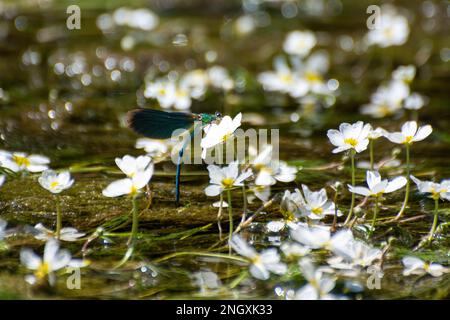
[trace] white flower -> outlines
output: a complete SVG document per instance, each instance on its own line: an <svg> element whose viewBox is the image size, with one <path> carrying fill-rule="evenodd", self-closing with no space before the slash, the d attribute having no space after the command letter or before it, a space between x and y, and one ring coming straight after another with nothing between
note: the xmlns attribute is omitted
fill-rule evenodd
<svg viewBox="0 0 450 320"><path fill-rule="evenodd" d="M60 173L59 174L52 170L45 170L42 174L38 179L39 184L44 188L52 193L56 194L61 192L69 188L73 185L74 181L71 177L69 172L65 171Z"/></svg>
<svg viewBox="0 0 450 320"><path fill-rule="evenodd" d="M348 185L350 192L365 196L374 196L376 197L386 193L390 193L396 191L400 189L406 185L407 181L405 177L397 177L390 181L381 179L381 175L376 171L366 171L366 180L368 188L364 187Z"/></svg>
<svg viewBox="0 0 450 320"><path fill-rule="evenodd" d="M295 180L297 172L297 168L288 165L282 161L274 161L272 158L272 145L267 145L254 159L252 162L252 165L257 173L256 175L255 184L261 186L267 186L274 185L276 181L285 182L290 182Z"/></svg>
<svg viewBox="0 0 450 320"><path fill-rule="evenodd" d="M217 274L213 272L208 270L209 271L202 271L196 272L192 275L195 280L195 284L203 291L204 291L208 289L216 289L220 288L222 284L221 283L220 279Z"/></svg>
<svg viewBox="0 0 450 320"><path fill-rule="evenodd" d="M332 235L329 227L319 226L315 226L307 227L309 226L298 225L295 229L291 227L290 234L292 239L309 248L313 249L317 249L324 248L333 251L346 246L348 242L353 240L353 236L350 230L341 230Z"/></svg>
<svg viewBox="0 0 450 320"><path fill-rule="evenodd" d="M5 237L5 229L6 231L7 222L5 220L1 219L0 220L0 241L2 241Z"/></svg>
<svg viewBox="0 0 450 320"><path fill-rule="evenodd" d="M416 184L419 190L419 192L424 193L429 193L431 194L431 198L436 199L440 199L450 201L450 179L444 180L440 183L436 183L429 181L422 181L413 176L411 176L411 178Z"/></svg>
<svg viewBox="0 0 450 320"><path fill-rule="evenodd" d="M375 118L381 118L395 114L400 111L402 107L402 103L408 96L410 92L409 86L402 81L394 80L389 82L388 86L381 86L377 88L376 92L371 95L371 101L369 104L363 105L360 113L370 115Z"/></svg>
<svg viewBox="0 0 450 320"><path fill-rule="evenodd" d="M335 280L329 277L324 276L324 274L322 270L316 268L309 259L302 259L299 263L301 270L303 274L308 283L295 293L295 299L300 300L333 300L338 298L329 293L334 289L335 285Z"/></svg>
<svg viewBox="0 0 450 320"><path fill-rule="evenodd" d="M313 32L309 31L291 31L287 36L284 42L283 47L284 51L289 54L296 55L303 57L308 55L311 50L316 44L317 40Z"/></svg>
<svg viewBox="0 0 450 320"><path fill-rule="evenodd" d="M387 133L388 132L384 129L380 127L378 127L375 129L374 130L370 124L369 123L370 129L370 130L368 134L368 139L371 140L375 140L386 135Z"/></svg>
<svg viewBox="0 0 450 320"><path fill-rule="evenodd" d="M296 259L305 256L310 253L311 249L308 248L301 245L297 243L291 242L284 242L281 246L280 248L284 255L289 259Z"/></svg>
<svg viewBox="0 0 450 320"><path fill-rule="evenodd" d="M233 135L237 128L241 126L242 113L240 113L232 119L228 116L224 116L221 120L219 124L213 123L209 125L205 137L201 141L202 154L202 158L205 159L207 149L211 148L221 143L227 142Z"/></svg>
<svg viewBox="0 0 450 320"><path fill-rule="evenodd" d="M173 105L176 87L175 89L175 84L176 83L161 79L154 82L151 82L147 84L143 95L147 98L157 99L161 107L166 109L171 107Z"/></svg>
<svg viewBox="0 0 450 320"><path fill-rule="evenodd" d="M395 10L385 6L381 8L382 15L379 17L380 25L371 30L367 35L367 40L370 45L377 45L383 48L391 46L396 46L404 44L407 41L409 33L409 29L408 20L404 16L396 14Z"/></svg>
<svg viewBox="0 0 450 320"><path fill-rule="evenodd" d="M159 19L157 15L148 9L144 8L136 9L132 9L124 7L120 7L114 11L112 16L114 23L120 26L127 26L132 28L141 29L147 31L154 29L159 23Z"/></svg>
<svg viewBox="0 0 450 320"><path fill-rule="evenodd" d="M33 173L40 172L47 170L50 162L49 158L39 155L28 155L25 153L20 152L8 153L4 152L0 157L0 165L14 172L24 171L25 170Z"/></svg>
<svg viewBox="0 0 450 320"><path fill-rule="evenodd" d="M151 161L151 158L147 156L140 156L136 158L132 156L126 155L122 158L116 158L115 161L116 164L119 168L126 176L131 178L133 177L139 172L145 171L149 166Z"/></svg>
<svg viewBox="0 0 450 320"><path fill-rule="evenodd" d="M264 90L271 91L278 91L282 93L287 93L293 97L298 98L304 96L308 91L308 83L302 78L300 73L291 69L283 58L279 57L274 60L274 71L269 71L263 72L258 75L258 80L263 86Z"/></svg>
<svg viewBox="0 0 450 320"><path fill-rule="evenodd" d="M318 51L310 56L305 62L295 57L291 59L301 80L306 83L306 92L318 95L328 95L332 93L327 86L323 76L329 70L329 55L324 51ZM297 90L291 92L291 96L295 98L299 98L302 103L306 105L315 99L317 102L317 96L305 96L302 92L304 84L302 83L296 84Z"/></svg>
<svg viewBox="0 0 450 320"><path fill-rule="evenodd" d="M392 73L392 78L395 80L399 80L407 83L411 83L414 79L416 74L416 67L413 65L408 65L406 66L400 66L395 69Z"/></svg>
<svg viewBox="0 0 450 320"><path fill-rule="evenodd" d="M354 269L355 266L362 267L366 267L372 265L375 260L381 259L382 251L376 248L373 248L365 243L361 241L357 240L347 241L346 245L337 247L334 251L337 256L328 260L328 262L332 267L340 269Z"/></svg>
<svg viewBox="0 0 450 320"><path fill-rule="evenodd" d="M227 91L231 90L234 86L234 82L233 81L230 77L228 71L224 67L218 66L211 66L207 71L210 83L213 87Z"/></svg>
<svg viewBox="0 0 450 320"><path fill-rule="evenodd" d="M66 227L61 229L60 233L59 240L64 241L71 242L76 241L80 238L84 236L85 234L78 231L77 229L69 227ZM52 238L56 238L56 232L46 228L41 222L34 227L38 232L34 237L39 240L47 241L48 240Z"/></svg>
<svg viewBox="0 0 450 320"><path fill-rule="evenodd" d="M30 275L26 277L26 281L31 284L34 284L48 277L49 285L54 285L56 280L54 272L67 266L68 266L71 261L71 254L66 250L60 250L58 241L52 238L46 242L43 259L37 255L30 249L22 249L20 253L20 259L22 264L29 269L34 271L34 275Z"/></svg>
<svg viewBox="0 0 450 320"><path fill-rule="evenodd" d="M204 189L207 196L217 196L225 190L238 186L242 186L245 179L246 179L252 175L252 171L248 170L244 172L239 175L239 165L237 161L235 161L231 163L230 162L229 166L221 168L217 166L213 165L209 165L207 168L209 172L210 181L210 185Z"/></svg>
<svg viewBox="0 0 450 320"><path fill-rule="evenodd" d="M385 137L391 141L391 142L399 144L411 144L415 142L421 141L428 137L432 132L432 128L429 124L418 128L417 121L410 121L403 124L401 131L402 132L387 133Z"/></svg>
<svg viewBox="0 0 450 320"><path fill-rule="evenodd" d="M234 24L234 30L235 28L237 34L241 35L245 35L250 33L253 32L256 27L256 19L251 15L243 15L236 19L236 20Z"/></svg>
<svg viewBox="0 0 450 320"><path fill-rule="evenodd" d="M150 98L157 99L161 107L166 109L172 107L178 110L185 110L190 108L192 102L191 99L191 94L190 89L186 86L179 84L174 81L162 80L157 80L156 82L152 82L147 84L144 92L144 97Z"/></svg>
<svg viewBox="0 0 450 320"><path fill-rule="evenodd" d="M228 203L226 201L222 201L222 203L219 201L215 202L212 205L213 207L218 208L223 207L221 208L226 208L228 207Z"/></svg>
<svg viewBox="0 0 450 320"><path fill-rule="evenodd" d="M327 215L335 215L335 204L331 201L328 200L327 195L325 188L323 188L319 191L312 192L306 185L302 185L303 192L304 196L300 202L300 210L302 215L314 220L319 220L323 218ZM339 210L336 215L341 216L342 214ZM299 192L300 198L302 194Z"/></svg>
<svg viewBox="0 0 450 320"><path fill-rule="evenodd" d="M369 142L368 137L369 131L370 133L370 128L368 124L364 125L363 121L359 121L353 124L343 123L339 126L339 131L334 129L328 130L327 135L331 142L336 148L331 152L336 153L352 149L359 153L366 150Z"/></svg>
<svg viewBox="0 0 450 320"><path fill-rule="evenodd" d="M109 197L117 197L129 194L132 195L136 195L143 188L148 184L153 174L154 169L153 164L150 164L148 168L144 171L140 171L135 174L132 178L127 178L115 181L108 185L102 192L104 196Z"/></svg>
<svg viewBox="0 0 450 320"><path fill-rule="evenodd" d="M448 273L450 270L437 263L427 263L416 257L411 256L407 256L402 259L402 262L405 268L403 272L403 276L416 275L422 275L427 273L435 277L441 277L444 273Z"/></svg>
<svg viewBox="0 0 450 320"><path fill-rule="evenodd" d="M179 85L183 88L189 91L191 97L195 99L201 99L204 95L208 86L210 80L206 71L201 69L197 69L188 72L184 74L180 80Z"/></svg>
<svg viewBox="0 0 450 320"><path fill-rule="evenodd" d="M255 185L251 187L250 190L251 191L254 193L255 197L264 202L266 202L269 200L271 192L271 187L269 186L261 186Z"/></svg>
<svg viewBox="0 0 450 320"><path fill-rule="evenodd" d="M229 242L230 246L234 250L239 254L249 259L251 263L249 270L253 277L262 280L267 280L270 276L270 272L281 275L287 271L287 266L283 263L280 262L280 257L276 249L273 248L264 250L260 253L250 246L238 235L234 235Z"/></svg>
<svg viewBox="0 0 450 320"><path fill-rule="evenodd" d="M290 219L287 219L283 220L279 220L269 221L266 225L266 230L269 232L277 233L281 231L285 228L287 227L296 228L296 224L291 220Z"/></svg>
<svg viewBox="0 0 450 320"><path fill-rule="evenodd" d="M0 175L0 187L3 185L6 179L5 175Z"/></svg>
<svg viewBox="0 0 450 320"><path fill-rule="evenodd" d="M135 148L140 149L144 149L144 151L148 154L146 155L152 158L159 157L160 157L166 153L167 153L169 149L168 142L164 142L157 140L146 138L140 138L136 140Z"/></svg>
<svg viewBox="0 0 450 320"><path fill-rule="evenodd" d="M422 108L426 103L426 98L423 96L417 93L412 93L405 99L404 103L404 107L405 109L414 110L418 110Z"/></svg>
<svg viewBox="0 0 450 320"><path fill-rule="evenodd" d="M282 198L280 205L281 213L289 215L287 216L292 216L298 213L301 205L304 205L304 200L302 195L301 194L299 189L295 189L295 191L291 193L289 190L286 190Z"/></svg>

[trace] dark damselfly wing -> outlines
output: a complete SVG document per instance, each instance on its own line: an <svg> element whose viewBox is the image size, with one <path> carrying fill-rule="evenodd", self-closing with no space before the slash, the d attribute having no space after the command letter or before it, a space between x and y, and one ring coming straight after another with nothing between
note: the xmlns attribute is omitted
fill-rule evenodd
<svg viewBox="0 0 450 320"><path fill-rule="evenodd" d="M188 129L193 126L194 122L198 117L194 114L178 112L168 112L151 109L138 109L128 112L128 126L138 133L144 136L155 139L166 139L171 137L173 132L177 129Z"/></svg>

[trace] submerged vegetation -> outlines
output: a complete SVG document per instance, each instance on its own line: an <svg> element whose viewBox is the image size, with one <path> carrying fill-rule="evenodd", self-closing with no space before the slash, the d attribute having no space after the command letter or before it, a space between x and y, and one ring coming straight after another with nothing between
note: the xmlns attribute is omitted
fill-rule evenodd
<svg viewBox="0 0 450 320"><path fill-rule="evenodd" d="M450 297L450 243L448 234L450 209L449 124L450 5L442 1L378 3L383 23L369 28L368 1L333 0L271 1L258 0L226 1L137 1L126 2L79 1L81 28L72 30L66 26L66 1L3 1L0 5L0 261L0 298L249 299L388 299L411 298L440 299ZM233 150L241 129L278 129L279 144L247 145L245 157L229 159L220 150ZM158 114L161 124L135 123L139 108L168 111ZM188 138L197 130L193 120L200 123L199 155ZM190 134L176 134L174 139L149 139L170 136L174 128L191 129ZM179 166L179 161L190 156L195 160ZM180 185L181 195L176 194L175 181Z"/></svg>

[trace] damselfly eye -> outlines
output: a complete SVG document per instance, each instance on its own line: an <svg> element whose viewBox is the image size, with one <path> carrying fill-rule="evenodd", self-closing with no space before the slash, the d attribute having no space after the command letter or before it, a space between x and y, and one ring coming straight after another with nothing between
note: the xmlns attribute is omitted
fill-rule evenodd
<svg viewBox="0 0 450 320"><path fill-rule="evenodd" d="M223 115L219 112L216 112L215 115L216 118L221 118L222 116Z"/></svg>

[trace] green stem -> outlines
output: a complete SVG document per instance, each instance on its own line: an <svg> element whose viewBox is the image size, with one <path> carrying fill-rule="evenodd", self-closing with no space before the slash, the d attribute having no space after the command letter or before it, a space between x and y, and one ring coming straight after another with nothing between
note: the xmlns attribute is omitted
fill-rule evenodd
<svg viewBox="0 0 450 320"><path fill-rule="evenodd" d="M434 234L436 231L438 220L438 214L439 198L436 198L435 201L434 217L432 227L430 231L429 238L428 236L428 241L431 241L433 238Z"/></svg>
<svg viewBox="0 0 450 320"><path fill-rule="evenodd" d="M217 258L230 260L238 262L247 263L248 263L248 260L244 258L238 256L225 254L216 253L202 252L191 252L185 251L187 252L177 252L173 253L152 261L152 263L159 263L176 257L188 255L193 256L199 256Z"/></svg>
<svg viewBox="0 0 450 320"><path fill-rule="evenodd" d="M217 221L218 228L219 232L219 239L222 240L222 232L221 221L222 213L223 207L222 209L223 203L223 193L220 193L220 205L218 210Z"/></svg>
<svg viewBox="0 0 450 320"><path fill-rule="evenodd" d="M376 196L375 199L375 204L373 217L371 226L370 235L374 232L375 228L375 225L377 217L379 210L379 196Z"/></svg>
<svg viewBox="0 0 450 320"><path fill-rule="evenodd" d="M233 232L233 218L232 211L231 194L231 190L227 190L228 205L229 221L229 241L231 240Z"/></svg>
<svg viewBox="0 0 450 320"><path fill-rule="evenodd" d="M56 224L56 237L59 241L61 232L62 226L62 216L61 211L60 202L58 198L56 198L57 219Z"/></svg>
<svg viewBox="0 0 450 320"><path fill-rule="evenodd" d="M355 150L351 150L350 156L351 158L351 173L352 185L354 188L355 184ZM346 220L344 224L348 224L350 222L353 212L355 201L355 193L352 193L351 204L349 212Z"/></svg>
<svg viewBox="0 0 450 320"><path fill-rule="evenodd" d="M241 222L244 222L246 219L247 207L247 203L246 188L245 183L244 181L242 186L243 200L243 213L242 217Z"/></svg>
<svg viewBox="0 0 450 320"><path fill-rule="evenodd" d="M128 242L129 245L133 243L136 240L138 231L138 225L139 223L138 218L139 210L138 205L137 196L133 196L132 201L133 210L132 211L132 228L130 238Z"/></svg>
<svg viewBox="0 0 450 320"><path fill-rule="evenodd" d="M371 139L369 144L370 160L370 168L373 172L374 168L374 141L375 140Z"/></svg>
<svg viewBox="0 0 450 320"><path fill-rule="evenodd" d="M396 219L400 219L403 215L406 209L408 202L409 198L410 186L410 145L406 143L406 181L407 179L404 202L400 211L397 215Z"/></svg>

